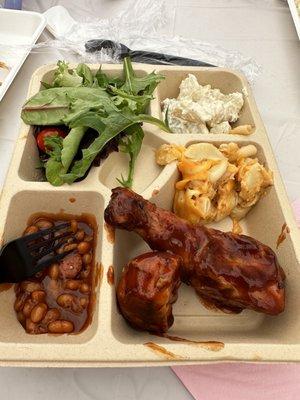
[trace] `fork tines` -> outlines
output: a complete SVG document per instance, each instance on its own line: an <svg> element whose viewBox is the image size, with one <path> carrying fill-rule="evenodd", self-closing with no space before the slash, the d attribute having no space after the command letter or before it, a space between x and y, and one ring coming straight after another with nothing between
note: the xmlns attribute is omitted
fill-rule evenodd
<svg viewBox="0 0 300 400"><path fill-rule="evenodd" d="M70 227L70 223L68 222L64 223L61 223L63 224L53 226L53 227L38 231L38 232L24 236L21 238L26 242L30 242L37 239L41 238L47 235L53 233L51 232L56 232L64 228Z"/></svg>
<svg viewBox="0 0 300 400"><path fill-rule="evenodd" d="M26 236L21 239L25 241L27 250L30 254L33 259L37 262L49 254L52 253L60 247L72 236L73 232L70 230L64 231L65 228L70 228L70 223L62 223L62 224L54 226ZM65 251L64 255L68 254ZM61 233L57 235L54 233Z"/></svg>

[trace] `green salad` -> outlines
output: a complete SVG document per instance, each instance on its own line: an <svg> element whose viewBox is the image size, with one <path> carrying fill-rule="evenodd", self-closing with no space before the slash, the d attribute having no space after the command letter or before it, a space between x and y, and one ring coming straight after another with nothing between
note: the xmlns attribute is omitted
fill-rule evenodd
<svg viewBox="0 0 300 400"><path fill-rule="evenodd" d="M85 176L97 155L103 151L110 141L118 139L119 150L129 155L129 166L126 178L122 175L118 180L123 186L132 187L135 163L141 148L144 135L142 127L143 122L153 124L165 131L170 131L164 122L147 114L147 109L152 98L154 89L164 77L154 72L142 77L136 76L129 58L125 58L123 64L123 77L110 77L100 69L94 74L86 64L79 64L76 69L70 70L67 63L59 60L51 84L43 83L44 89L29 99L23 106L21 116L25 123L39 127L50 127L41 139L37 136L37 141L40 151L45 152L42 158L46 178L52 185L59 186L65 183L71 184ZM81 147L84 137L90 129L96 133L91 143L85 148ZM66 126L67 132L59 134L61 130L52 127Z"/></svg>

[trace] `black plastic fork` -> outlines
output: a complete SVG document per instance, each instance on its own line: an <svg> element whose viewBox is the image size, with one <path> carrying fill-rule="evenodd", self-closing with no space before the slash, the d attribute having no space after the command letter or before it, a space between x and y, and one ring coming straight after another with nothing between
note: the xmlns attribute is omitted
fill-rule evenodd
<svg viewBox="0 0 300 400"><path fill-rule="evenodd" d="M41 230L35 233L26 235L15 240L9 242L2 247L0 254L0 283L15 283L31 277L53 263L57 262L67 255L71 251L64 251L59 254L55 252L72 236L73 231L64 229L70 227L70 222L57 225L47 229Z"/></svg>
<svg viewBox="0 0 300 400"><path fill-rule="evenodd" d="M149 64L176 65L191 66L212 67L216 66L202 61L173 55L139 50L134 51L129 48L124 44L107 39L90 39L85 44L85 48L87 52L94 53L103 49L112 53L113 56L118 57L122 60L126 57L130 57L132 61L137 62Z"/></svg>

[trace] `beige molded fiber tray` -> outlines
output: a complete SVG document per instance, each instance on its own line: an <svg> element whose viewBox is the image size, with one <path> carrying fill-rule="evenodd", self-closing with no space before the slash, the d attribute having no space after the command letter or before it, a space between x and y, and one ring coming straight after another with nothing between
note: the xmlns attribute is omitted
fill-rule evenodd
<svg viewBox="0 0 300 400"><path fill-rule="evenodd" d="M218 68L196 68L149 66L135 64L134 69L141 75L154 69L166 77L155 92L155 99L150 103L149 111L153 116L161 117L160 103L164 98L177 96L181 80L189 73L194 73L201 84L210 84L224 92L243 91L245 98L245 103L238 123L254 125L254 133L248 137L232 135L183 135L165 133L145 123L144 127L146 134L141 153L138 160L133 189L161 207L171 209L175 182L178 177L176 162L162 168L155 164L154 150L163 143L189 144L202 141L217 144L230 141L242 144L253 143L258 147L258 159L274 171L274 185L242 222L243 232L274 248L287 276L286 299L286 309L281 315L274 317L247 310L238 315L230 315L205 309L191 288L181 284L178 301L173 308L175 321L168 334L196 341L218 341L224 343L224 347L218 350L205 344L191 344L174 341L134 330L128 326L117 310L114 286L107 282L107 271L110 266L114 267L116 282L125 263L148 248L146 244L132 232L116 231L115 243L111 242L104 225L103 212L110 199L110 189L118 185L116 179L127 166L127 158L119 153L112 153L99 168L93 167L86 179L70 186L54 187L42 180L37 166L38 154L31 128L22 123L14 154L2 195L0 209L0 232L5 242L21 234L30 215L38 212L59 213L62 209L67 213L76 214L89 213L95 215L98 225L98 236L95 260L103 267L103 277L97 288L96 304L91 325L83 332L76 335L27 335L17 320L13 308L14 294L13 289L0 292L0 365L53 366L140 366L185 364L224 361L300 361L300 268L300 238L277 166L263 125L249 87L244 77L232 71ZM41 67L35 72L30 83L28 97L39 91L41 81L49 81L55 65ZM285 222L290 229L290 234L276 251L276 241ZM103 65L103 71L113 75L121 74L122 65ZM231 221L227 219L213 225L222 230L231 230ZM161 347L162 352L144 345L149 341ZM99 65L91 65L92 70L98 69ZM76 202L70 202L70 198L75 198Z"/></svg>

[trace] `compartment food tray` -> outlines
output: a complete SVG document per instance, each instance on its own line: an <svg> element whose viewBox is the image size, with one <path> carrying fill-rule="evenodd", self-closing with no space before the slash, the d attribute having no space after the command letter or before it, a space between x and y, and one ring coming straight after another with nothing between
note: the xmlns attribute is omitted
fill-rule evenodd
<svg viewBox="0 0 300 400"><path fill-rule="evenodd" d="M168 334L191 340L198 343L178 342L134 330L128 326L117 310L115 295L115 286L110 284L107 275L109 267L113 266L117 282L123 266L131 258L147 249L145 243L133 233L117 231L114 242L103 221L103 212L110 199L111 189L118 185L116 179L127 166L126 156L119 153L112 153L99 168L93 167L87 178L70 186L54 187L43 181L38 165L38 154L31 128L21 122L20 133L2 194L0 209L0 232L3 243L21 234L30 215L37 212L58 213L62 211L72 214L91 213L96 217L98 225L96 260L102 271L102 278L98 284L94 315L90 326L82 333L75 335L27 335L17 320L13 308L14 295L13 288L0 292L1 311L0 318L0 365L53 366L139 366L187 364L222 361L300 361L300 316L298 310L300 295L299 262L300 258L300 238L288 199L264 127L248 84L243 76L229 69L192 67L150 66L135 63L134 68L141 76L155 69L167 78L156 89L149 108L150 115L161 118L161 101L167 97L177 97L179 90L179 84L188 73L194 73L201 84L210 84L225 93L237 91L244 92L245 102L238 124L251 124L254 128L251 136L223 135L191 135L165 133L155 127L144 124L145 138L137 164L133 190L162 207L171 209L175 182L178 177L176 162L162 168L155 164L155 149L163 143L189 144L201 141L219 144L224 142L253 143L258 147L258 159L274 171L274 185L242 222L243 233L250 235L275 249L278 236L285 222L291 231L276 252L277 256L287 275L287 299L285 312L275 318L247 310L235 316L208 310L202 306L192 289L185 285L181 286L178 300L173 309L175 321ZM28 98L40 90L40 81L50 81L55 65L47 65L38 69L33 75L29 87ZM121 74L121 65L103 65L102 70L113 75ZM231 221L227 219L212 225L222 230L231 230ZM98 69L99 65L91 65L92 70Z"/></svg>

